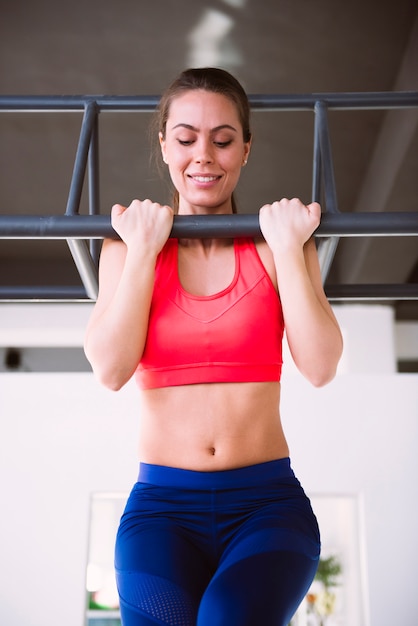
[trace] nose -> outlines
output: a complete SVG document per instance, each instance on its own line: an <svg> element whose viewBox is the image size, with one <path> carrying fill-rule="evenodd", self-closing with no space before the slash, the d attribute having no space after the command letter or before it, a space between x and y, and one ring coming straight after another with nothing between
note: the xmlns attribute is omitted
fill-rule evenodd
<svg viewBox="0 0 418 626"><path fill-rule="evenodd" d="M202 140L196 143L195 162L201 164L209 163L213 162L213 155L212 144L209 140Z"/></svg>

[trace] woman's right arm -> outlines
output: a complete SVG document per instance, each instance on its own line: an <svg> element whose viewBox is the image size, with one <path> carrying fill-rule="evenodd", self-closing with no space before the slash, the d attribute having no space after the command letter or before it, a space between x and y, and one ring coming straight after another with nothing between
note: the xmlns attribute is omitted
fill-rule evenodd
<svg viewBox="0 0 418 626"><path fill-rule="evenodd" d="M159 205L148 200L141 202L136 200L127 208L117 205L112 210L112 225L122 240L105 240L100 257L99 282L99 295L87 327L84 346L86 355L96 375L102 384L113 390L119 390L132 376L142 355L146 340L150 307L154 283L155 265L157 257L168 237L172 227L173 213L170 207Z"/></svg>

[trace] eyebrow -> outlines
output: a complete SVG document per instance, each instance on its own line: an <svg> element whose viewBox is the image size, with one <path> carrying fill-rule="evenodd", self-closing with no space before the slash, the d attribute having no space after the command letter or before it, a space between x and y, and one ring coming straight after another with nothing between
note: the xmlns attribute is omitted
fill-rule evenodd
<svg viewBox="0 0 418 626"><path fill-rule="evenodd" d="M214 133L220 130L227 129L229 129L235 132L237 132L236 128L228 124L223 124L211 129L210 133ZM192 125L185 123L180 123L176 125L171 129L173 130L180 127L185 128L189 130L197 132L199 129L195 127Z"/></svg>

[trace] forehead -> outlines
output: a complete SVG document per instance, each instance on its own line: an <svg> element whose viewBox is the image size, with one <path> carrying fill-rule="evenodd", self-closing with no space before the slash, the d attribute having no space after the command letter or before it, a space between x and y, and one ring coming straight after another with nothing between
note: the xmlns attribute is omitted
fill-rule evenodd
<svg viewBox="0 0 418 626"><path fill-rule="evenodd" d="M169 111L167 129L173 128L176 124L186 123L197 128L213 128L225 124L229 124L237 127L241 127L239 116L236 106L229 98L221 94L202 90L190 90L174 98L171 103Z"/></svg>

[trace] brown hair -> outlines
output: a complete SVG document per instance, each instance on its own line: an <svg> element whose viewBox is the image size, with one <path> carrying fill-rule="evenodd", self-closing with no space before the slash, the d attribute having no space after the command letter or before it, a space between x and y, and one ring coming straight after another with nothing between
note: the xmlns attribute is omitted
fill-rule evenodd
<svg viewBox="0 0 418 626"><path fill-rule="evenodd" d="M164 139L166 134L166 126L172 101L184 93L193 90L202 90L220 94L232 101L236 108L243 131L243 140L248 143L251 139L250 120L250 107L247 95L238 80L228 72L219 68L205 67L207 68L186 69L169 86L163 94L160 100L155 121L155 125ZM177 213L178 207L178 192L174 191L173 208ZM236 213L236 203L232 195L232 210Z"/></svg>

